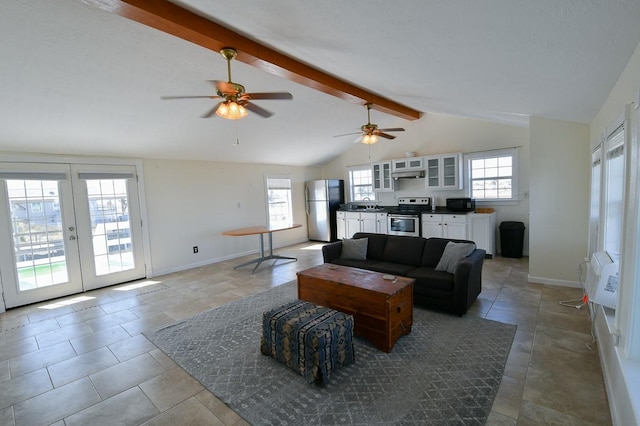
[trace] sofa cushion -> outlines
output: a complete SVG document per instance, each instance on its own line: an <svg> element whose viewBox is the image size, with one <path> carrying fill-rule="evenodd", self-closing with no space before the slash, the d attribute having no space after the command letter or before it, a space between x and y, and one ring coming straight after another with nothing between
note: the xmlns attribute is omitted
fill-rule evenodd
<svg viewBox="0 0 640 426"><path fill-rule="evenodd" d="M342 248L340 256L341 259L366 260L367 256L368 238L361 238L359 239L344 239L342 242Z"/></svg>
<svg viewBox="0 0 640 426"><path fill-rule="evenodd" d="M357 268L370 270L374 270L376 264L380 263L379 261L371 260L360 260L348 259L336 258L331 263L339 265L352 267Z"/></svg>
<svg viewBox="0 0 640 426"><path fill-rule="evenodd" d="M406 265L420 266L424 247L426 239L419 237L396 236L390 235L387 239L382 260L388 262Z"/></svg>
<svg viewBox="0 0 640 426"><path fill-rule="evenodd" d="M411 270L415 269L415 266L396 263L381 261L383 262L378 262L368 267L372 271L401 276L406 276Z"/></svg>
<svg viewBox="0 0 640 426"><path fill-rule="evenodd" d="M387 240L387 234L363 233L356 233L353 235L353 239L364 238L368 238L367 258L379 261L383 259L383 254L385 245Z"/></svg>
<svg viewBox="0 0 640 426"><path fill-rule="evenodd" d="M445 271L453 274L458 262L470 255L477 246L473 243L464 243L448 242L440 260L435 268L438 271Z"/></svg>
<svg viewBox="0 0 640 426"><path fill-rule="evenodd" d="M416 279L414 289L426 284L429 288L443 291L452 292L454 287L454 276L444 271L437 271L431 267L418 267L420 268L415 268L408 272L407 277Z"/></svg>

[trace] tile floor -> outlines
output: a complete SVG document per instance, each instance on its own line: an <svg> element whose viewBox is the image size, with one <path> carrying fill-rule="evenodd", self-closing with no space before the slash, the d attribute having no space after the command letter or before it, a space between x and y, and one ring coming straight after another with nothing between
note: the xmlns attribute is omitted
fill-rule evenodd
<svg viewBox="0 0 640 426"><path fill-rule="evenodd" d="M293 280L296 272L321 263L320 244L308 243L276 250L278 254L297 257L298 261L270 267L264 265L252 276L248 267L234 271L233 266L244 259L237 259L138 282L124 284L8 311L0 315L0 425L85 425L89 424L156 425L243 425L244 421L187 374L140 333L262 290ZM468 314L519 325L498 394L488 421L489 425L525 425L554 424L577 425L608 425L611 420L597 351L586 347L591 340L588 310L560 306L557 301L580 297L580 290L527 283L528 259L496 258L486 260L483 276L483 292Z"/></svg>

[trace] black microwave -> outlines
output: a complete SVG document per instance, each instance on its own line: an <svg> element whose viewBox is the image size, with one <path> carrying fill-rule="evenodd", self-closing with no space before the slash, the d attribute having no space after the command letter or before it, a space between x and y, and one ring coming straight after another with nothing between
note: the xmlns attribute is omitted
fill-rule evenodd
<svg viewBox="0 0 640 426"><path fill-rule="evenodd" d="M458 212L470 212L475 210L475 200L471 198L446 198L446 206L447 210Z"/></svg>

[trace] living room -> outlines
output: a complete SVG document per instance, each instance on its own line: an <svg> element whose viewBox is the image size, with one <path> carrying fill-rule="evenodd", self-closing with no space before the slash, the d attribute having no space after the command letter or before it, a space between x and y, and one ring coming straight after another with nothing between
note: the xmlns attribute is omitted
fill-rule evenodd
<svg viewBox="0 0 640 426"><path fill-rule="evenodd" d="M253 253L257 250L254 238L231 238L221 235L224 230L263 223L266 215L265 176L290 176L293 182L293 217L301 223L305 222L303 187L306 180L329 178L347 178L347 167L384 159L403 157L407 151L422 155L451 152L471 152L518 146L519 160L519 191L523 196L516 205L494 205L499 220L517 220L527 224L525 251L529 258L529 281L543 284L575 287L579 286L576 270L589 252L590 161L592 149L613 122L624 113L625 105L638 101L640 66L640 47L636 38L633 53L628 55L621 73L614 76L592 119L585 121L561 120L532 112L523 124L447 113L446 108L428 110L420 119L412 121L398 119L374 110L371 119L383 127L402 126L406 130L391 143L385 141L369 146L331 138L335 134L358 129L365 116L361 105L351 105L341 110L342 100L329 99L325 94L308 95L333 112L322 115L323 121L305 125L309 128L329 127L327 135L310 137L309 147L298 139L279 149L260 147L243 157L245 151L260 135L246 133L242 124L221 123L220 137L209 127L210 139L197 141L194 147L169 146L172 156L155 155L166 145L141 145L136 154L125 155L110 151L106 137L136 137L135 118L127 117L119 124L127 132L101 134L104 128L100 124L96 143L90 136L95 132L87 123L56 128L49 121L43 130L36 116L15 117L16 111L27 111L39 98L7 98L1 103L4 116L20 122L26 130L20 131L8 124L0 134L2 162L76 162L83 157L92 162L103 158L136 167L144 190L142 201L146 218L146 276L152 277L232 259ZM149 83L154 102L160 103L160 95L201 94L206 79L221 78L225 71L222 59L182 41L169 40L169 35L156 35L161 41L195 54L199 62L221 63L219 69L203 72L195 86L165 77L161 83ZM609 389L614 421L627 419L632 406L633 388L614 386ZM604 371L612 383L625 383L629 358L617 347ZM216 161L215 154L200 158L180 154L181 149L196 151L224 139L223 151L229 151L234 160ZM279 248L307 241L307 229L301 228L274 235L274 245ZM263 105L278 115L286 115L292 121L303 121L314 115L275 102ZM279 162L295 149L309 152L319 160L302 164ZM183 103L176 106L186 117L196 119L209 105ZM623 319L621 330L628 346L633 343L633 322ZM20 58L20 62L29 62L32 58L5 44L3 48L4 56ZM625 317L632 316L632 287L619 307ZM320 154L324 139L328 139L326 147L347 146L334 156ZM251 84L253 74L234 63L241 81ZM279 90L278 79L270 75L263 90ZM10 74L8 84L28 85L34 83ZM628 266L638 250L634 248L626 251L624 259ZM98 108L95 113L115 120L119 115ZM55 89L55 82L46 82L54 87L39 87L42 98ZM175 126L165 122L148 140ZM632 181L637 175L637 164L632 164L626 175ZM100 11L99 20L110 23L115 18ZM136 84L146 84L147 76L141 74L134 78ZM629 193L628 206L638 202L637 193ZM255 155L270 159L267 164L254 161ZM269 119L259 123L265 132L270 129ZM21 16L19 10L11 9L4 16ZM634 283L637 275L628 273L625 282ZM402 191L412 192L411 183L403 183ZM115 111L120 99L110 99ZM84 6L83 14L96 12ZM637 205L627 213L637 214ZM207 125L189 121L194 127ZM192 250L193 246L200 247L196 255ZM600 328L604 339L606 328Z"/></svg>

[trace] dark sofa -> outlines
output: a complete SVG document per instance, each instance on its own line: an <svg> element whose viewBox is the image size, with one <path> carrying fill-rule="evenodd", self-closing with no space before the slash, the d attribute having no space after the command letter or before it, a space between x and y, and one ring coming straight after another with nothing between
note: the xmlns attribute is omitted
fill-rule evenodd
<svg viewBox="0 0 640 426"><path fill-rule="evenodd" d="M449 241L468 243L472 241L437 238L428 238L366 233L355 233L353 239L368 238L366 260L346 259L340 257L342 252L342 241L328 244L322 247L324 262L370 270L387 274L410 277L416 280L413 288L414 304L449 312L462 316L476 299L481 291L481 279L485 250L475 248L471 254L457 263L452 273L435 270Z"/></svg>

